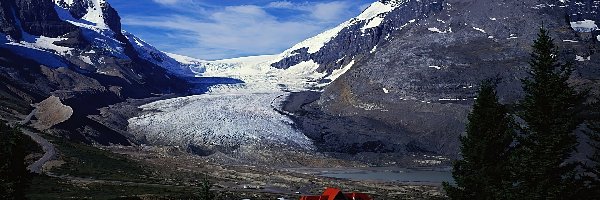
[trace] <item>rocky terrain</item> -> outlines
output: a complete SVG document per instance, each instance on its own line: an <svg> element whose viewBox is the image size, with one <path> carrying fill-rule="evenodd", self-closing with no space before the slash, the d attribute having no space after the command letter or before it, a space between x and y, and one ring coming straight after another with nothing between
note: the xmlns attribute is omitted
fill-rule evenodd
<svg viewBox="0 0 600 200"><path fill-rule="evenodd" d="M68 120L72 116L73 112L72 108L63 104L58 97L52 96L35 105L36 109L32 113L37 120L33 123L33 127L39 130L45 130L53 126Z"/></svg>

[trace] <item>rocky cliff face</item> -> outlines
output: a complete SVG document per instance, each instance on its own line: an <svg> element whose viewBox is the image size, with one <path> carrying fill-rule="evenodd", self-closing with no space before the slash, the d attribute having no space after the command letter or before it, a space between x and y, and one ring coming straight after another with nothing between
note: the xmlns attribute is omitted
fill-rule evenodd
<svg viewBox="0 0 600 200"><path fill-rule="evenodd" d="M500 77L502 81L499 87L502 102L513 103L522 95L520 80L527 76L530 47L541 25L550 30L561 50L561 58L575 63L577 70L571 81L583 88L599 88L600 69L596 67L600 61L598 31L593 22L599 21L597 1L549 1L445 0L428 1L404 0L390 0L372 4L377 7L387 5L389 9L376 15L381 19L375 18L347 26L336 34L317 51L307 53L308 48L294 50L293 54L274 64L273 67L284 68L300 61L311 59L318 63L320 71L329 72L345 67L347 71L328 86L317 100L305 106L301 116L296 119L308 136L320 142L326 151L349 152L398 152L402 153L427 152L455 156L458 151L458 137L464 130L467 115L475 97L478 83L485 78ZM381 22L375 26L370 26L376 19Z"/></svg>
<svg viewBox="0 0 600 200"><path fill-rule="evenodd" d="M21 32L19 28L17 27L16 22L14 18L15 14L13 11L14 6L14 2L10 1L3 1L1 2L0 3L0 24L1 32L5 33L13 38L21 38Z"/></svg>
<svg viewBox="0 0 600 200"><path fill-rule="evenodd" d="M58 37L67 33L76 30L75 26L67 22L62 21L54 9L55 5L53 1L25 0L17 0L14 8L18 15L18 21L23 31L36 36Z"/></svg>

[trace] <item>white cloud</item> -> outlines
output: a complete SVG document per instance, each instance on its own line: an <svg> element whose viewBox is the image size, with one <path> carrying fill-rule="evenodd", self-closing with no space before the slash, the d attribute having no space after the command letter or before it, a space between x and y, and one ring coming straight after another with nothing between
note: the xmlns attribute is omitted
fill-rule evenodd
<svg viewBox="0 0 600 200"><path fill-rule="evenodd" d="M193 42L196 44L194 48L186 47L167 47L167 51L171 49L176 53L206 59L218 59L230 57L236 55L273 54L292 46L295 43L305 39L307 35L313 35L319 32L323 28L315 24L302 22L288 21L280 21L275 17L270 15L261 8L257 6L233 6L227 7L220 11L210 14L207 20L199 20L187 16L175 15L168 17L130 17L123 20L125 25L142 26L173 30L177 31L178 35L168 35L177 40L185 40Z"/></svg>
<svg viewBox="0 0 600 200"><path fill-rule="evenodd" d="M165 5L173 5L179 3L179 0L153 0L154 2Z"/></svg>
<svg viewBox="0 0 600 200"><path fill-rule="evenodd" d="M295 4L289 1L276 1L268 4L267 7L272 8L288 8L286 9L294 8L294 6Z"/></svg>
<svg viewBox="0 0 600 200"><path fill-rule="evenodd" d="M333 1L335 2L321 3L315 4L313 8L311 10L311 16L316 19L321 21L325 21L327 22L336 20L340 16L345 16L344 13L348 11L350 6L348 3L339 1Z"/></svg>
<svg viewBox="0 0 600 200"><path fill-rule="evenodd" d="M143 28L141 33L132 32L145 39L158 48L165 51L209 60L253 55L276 54L307 38L311 37L356 15L359 4L355 4L353 9L353 1L336 1L320 3L294 3L290 1L275 1L262 6L254 5L241 5L237 6L213 7L202 6L193 8L202 12L176 14L162 14L158 16L127 16L123 18L123 24L127 26L135 26L139 28ZM297 16L286 18L281 18L270 13L271 9L288 9L299 11ZM181 5L174 5L174 9L181 11L189 10L187 3L193 1L181 0L153 0L164 4L181 2Z"/></svg>
<svg viewBox="0 0 600 200"><path fill-rule="evenodd" d="M266 8L292 9L307 12L310 17L314 20L317 20L321 22L330 22L346 16L353 4L346 1L335 1L320 3L310 3L306 2L302 3L295 3L288 1L275 1L267 4Z"/></svg>

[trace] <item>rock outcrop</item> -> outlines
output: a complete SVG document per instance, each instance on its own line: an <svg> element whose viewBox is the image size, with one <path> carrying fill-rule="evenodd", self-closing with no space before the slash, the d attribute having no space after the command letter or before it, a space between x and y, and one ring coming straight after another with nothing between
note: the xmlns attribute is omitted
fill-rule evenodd
<svg viewBox="0 0 600 200"><path fill-rule="evenodd" d="M45 130L50 128L53 126L66 121L73 115L73 110L70 106L63 105L59 97L51 96L43 101L35 105L36 108L35 113L36 120L33 124L34 128L41 130Z"/></svg>

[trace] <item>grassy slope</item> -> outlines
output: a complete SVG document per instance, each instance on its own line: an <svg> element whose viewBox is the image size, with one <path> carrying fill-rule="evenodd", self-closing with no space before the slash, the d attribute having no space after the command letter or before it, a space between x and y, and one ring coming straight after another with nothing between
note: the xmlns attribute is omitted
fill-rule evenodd
<svg viewBox="0 0 600 200"><path fill-rule="evenodd" d="M196 189L192 187L181 187L165 185L160 185L158 179L151 178L152 170L144 167L140 163L130 160L124 156L116 154L89 146L65 141L60 139L55 139L53 142L60 151L62 160L66 163L52 170L55 175L81 178L81 180L70 180L74 178L57 178L45 176L34 176L28 194L28 198L33 199L118 199L128 197L136 200L138 196L149 196L161 199L194 199ZM93 182L89 180L102 180Z"/></svg>

